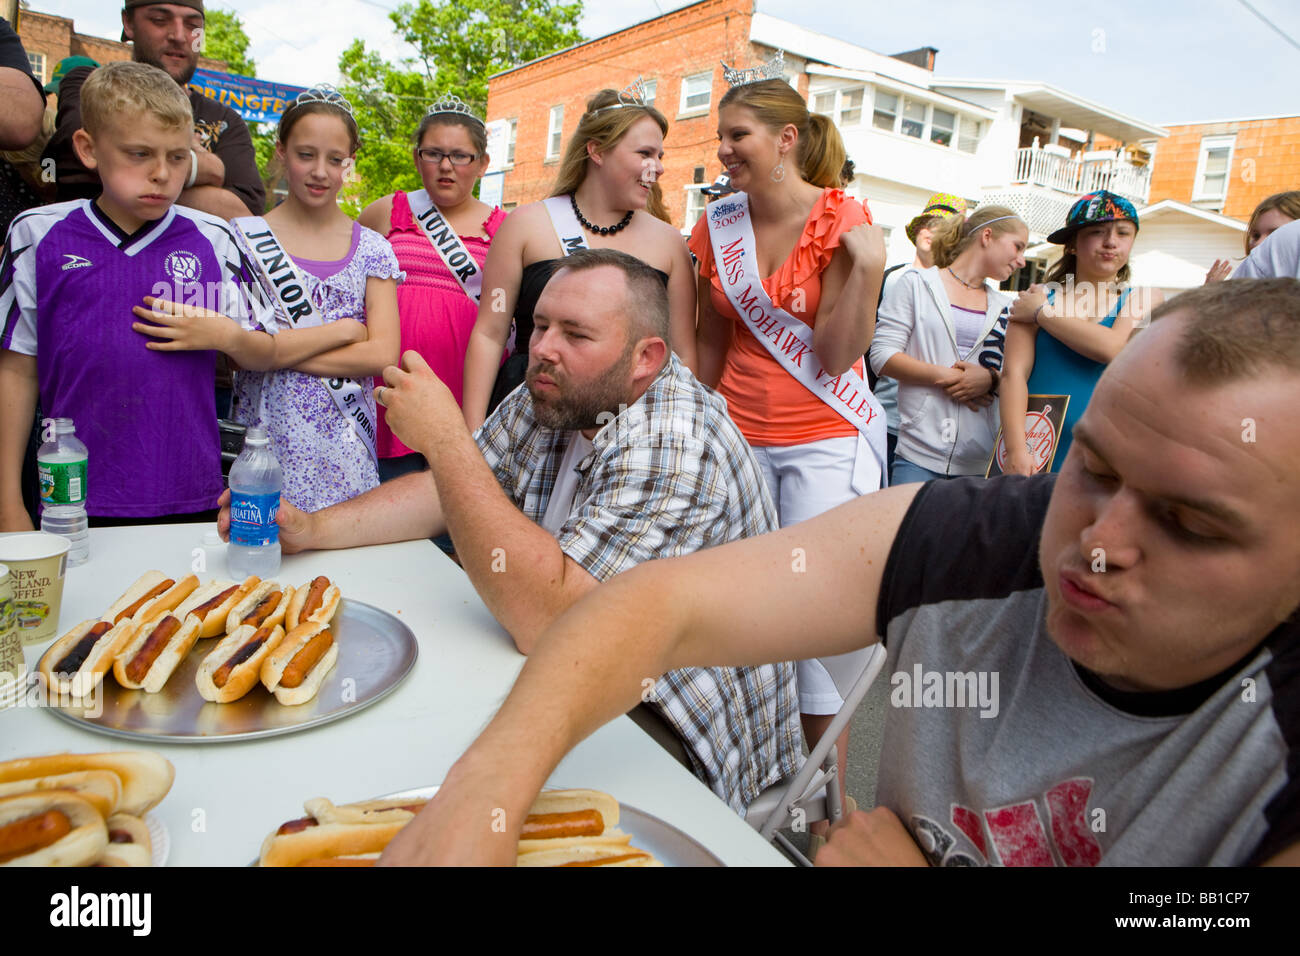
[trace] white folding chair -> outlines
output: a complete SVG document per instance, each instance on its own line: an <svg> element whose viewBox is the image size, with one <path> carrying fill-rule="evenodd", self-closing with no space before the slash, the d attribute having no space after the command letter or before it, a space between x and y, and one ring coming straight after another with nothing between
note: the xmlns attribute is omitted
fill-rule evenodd
<svg viewBox="0 0 1300 956"><path fill-rule="evenodd" d="M746 819L766 840L773 843L799 865L811 866L812 862L780 831L797 823L801 825L824 820L836 823L843 815L838 776L836 740L848 725L872 683L883 667L886 659L885 647L878 643L871 648L865 668L849 686L842 686L832 673L844 703L795 776L765 789L747 808Z"/></svg>

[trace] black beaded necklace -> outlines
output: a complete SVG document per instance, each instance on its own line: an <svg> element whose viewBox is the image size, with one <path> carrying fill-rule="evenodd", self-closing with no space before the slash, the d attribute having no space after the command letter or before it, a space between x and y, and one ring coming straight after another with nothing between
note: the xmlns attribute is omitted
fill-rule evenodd
<svg viewBox="0 0 1300 956"><path fill-rule="evenodd" d="M630 222L633 216L633 211L629 210L617 224L607 227L597 226L587 220L582 214L577 205L575 196L571 194L570 199L573 212L583 227L594 234L603 235L612 235L624 229Z"/></svg>

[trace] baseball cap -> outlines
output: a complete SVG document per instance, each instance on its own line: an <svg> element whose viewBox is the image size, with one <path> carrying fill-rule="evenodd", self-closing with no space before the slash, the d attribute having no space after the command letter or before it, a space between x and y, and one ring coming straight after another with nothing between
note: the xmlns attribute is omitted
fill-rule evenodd
<svg viewBox="0 0 1300 956"><path fill-rule="evenodd" d="M968 205L964 199L953 194L945 193L936 193L929 198L922 213L912 219L904 229L910 241L915 245L916 239L916 232L926 218L946 218L953 215L963 215L967 211Z"/></svg>
<svg viewBox="0 0 1300 956"><path fill-rule="evenodd" d="M50 80L44 87L45 93L56 93L63 78L72 70L82 67L87 67L97 68L100 64L96 61L88 57L79 55L67 57L59 61L55 68Z"/></svg>
<svg viewBox="0 0 1300 956"><path fill-rule="evenodd" d="M1136 210L1132 203L1123 197L1107 190L1101 190L1081 196L1071 207L1065 226L1054 231L1047 237L1047 241L1054 244L1065 244L1083 227L1095 224L1119 220L1131 220L1137 229L1139 221Z"/></svg>

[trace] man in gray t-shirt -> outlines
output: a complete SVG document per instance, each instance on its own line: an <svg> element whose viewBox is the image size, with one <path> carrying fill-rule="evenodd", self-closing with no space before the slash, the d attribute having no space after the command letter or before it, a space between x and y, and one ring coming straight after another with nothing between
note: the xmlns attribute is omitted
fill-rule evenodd
<svg viewBox="0 0 1300 956"><path fill-rule="evenodd" d="M521 822L537 790L568 747L636 701L641 676L692 664L738 664L843 653L881 638L888 648L890 697L875 810L857 812L833 831L817 862L969 865L1232 864L1297 861L1300 856L1300 535L1300 280L1280 279L1197 288L1167 303L1102 375L1059 475L905 485L864 497L793 528L672 560L645 563L597 589L545 632L500 713L450 772L439 794L387 850L387 861L511 861L517 829L496 835L481 823L495 806ZM652 600L659 614L639 613Z"/></svg>

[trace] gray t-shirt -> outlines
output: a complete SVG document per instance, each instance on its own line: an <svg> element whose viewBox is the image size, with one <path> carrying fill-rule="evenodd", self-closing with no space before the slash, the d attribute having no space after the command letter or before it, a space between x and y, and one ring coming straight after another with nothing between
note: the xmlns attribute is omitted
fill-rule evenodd
<svg viewBox="0 0 1300 956"><path fill-rule="evenodd" d="M1238 664L1197 685L1163 693L1119 693L1065 657L1045 632L1046 597L1038 561L1038 543L1055 476L1013 477L928 482L909 509L887 562L878 609L877 632L885 636L891 707L886 716L877 801L895 811L934 865L1238 865L1266 860L1300 839L1300 785L1293 774L1300 719L1300 623L1281 624Z"/></svg>
<svg viewBox="0 0 1300 956"><path fill-rule="evenodd" d="M1255 278L1300 278L1300 220L1296 220L1277 229L1258 245L1232 275L1232 279Z"/></svg>

